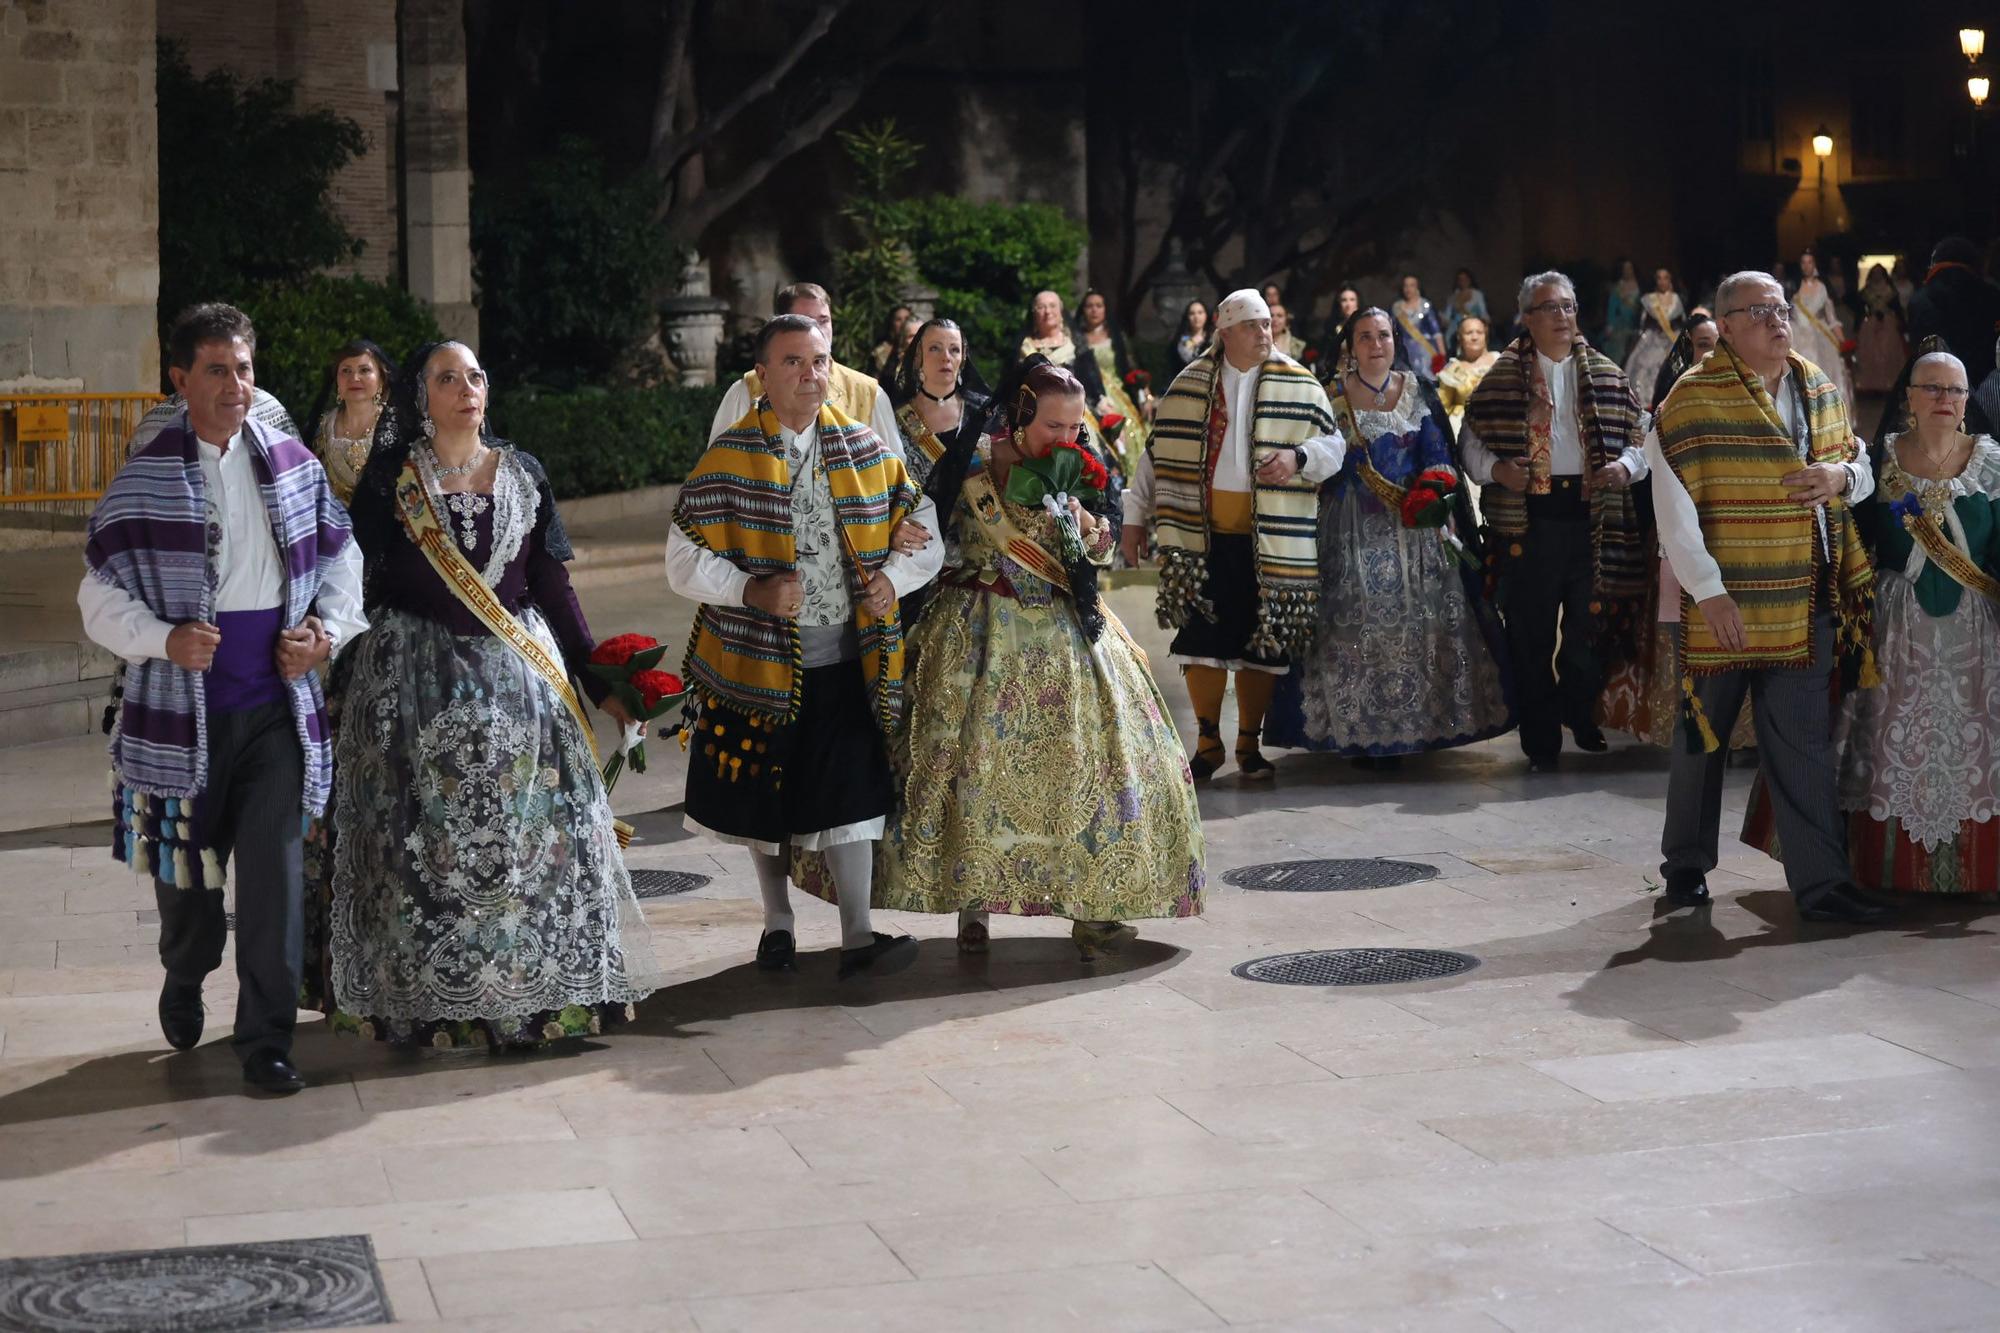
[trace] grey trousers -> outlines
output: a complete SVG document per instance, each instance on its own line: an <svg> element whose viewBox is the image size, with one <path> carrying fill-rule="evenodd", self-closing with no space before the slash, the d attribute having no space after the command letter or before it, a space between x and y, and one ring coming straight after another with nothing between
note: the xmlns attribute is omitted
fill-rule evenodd
<svg viewBox="0 0 2000 1333"><path fill-rule="evenodd" d="M1788 885L1799 902L1810 903L1828 890L1851 882L1844 817L1837 807L1835 754L1832 746L1829 687L1834 659L1834 620L1825 612L1814 621L1812 664L1806 667L1742 671L1696 678L1696 695L1715 735L1728 737L1747 693L1753 702L1760 771L1771 801ZM1672 746L1665 825L1662 840L1662 874L1696 872L1705 875L1717 865L1722 788L1727 750L1689 754L1677 735Z"/></svg>
<svg viewBox="0 0 2000 1333"><path fill-rule="evenodd" d="M239 984L232 1045L240 1060L264 1052L287 1055L291 1048L301 981L303 946L302 784L303 760L290 705L281 703L238 713L211 713L207 719L208 783L202 804L200 839L224 861L236 886L236 968ZM222 889L188 891L155 879L161 923L159 955L171 981L196 985L220 965L228 932Z"/></svg>

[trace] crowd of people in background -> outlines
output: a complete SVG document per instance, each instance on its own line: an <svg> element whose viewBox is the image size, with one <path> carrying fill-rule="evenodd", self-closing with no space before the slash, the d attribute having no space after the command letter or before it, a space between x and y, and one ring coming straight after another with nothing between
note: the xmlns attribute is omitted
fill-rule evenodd
<svg viewBox="0 0 2000 1333"><path fill-rule="evenodd" d="M874 907L957 914L959 951L984 953L994 914L1062 916L1085 964L1131 940L1134 920L1202 912L1206 876L1196 784L1278 780L1264 746L1330 752L1371 771L1515 730L1530 774L1608 749L1607 729L1668 748L1662 905L1700 910L1718 854L1721 775L1733 752L1760 766L1743 838L1781 857L1802 918L1868 926L1898 912L1880 891L1992 895L2000 875L2000 613L2000 293L1966 240L1939 242L1924 273L1876 263L1857 283L1816 253L1683 290L1672 269L1621 262L1599 306L1556 269L1522 278L1509 322L1466 268L1436 305L1413 272L1382 296L1342 283L1314 341L1309 299L1271 284L1186 303L1155 386L1105 291L1036 293L1012 347L974 348L951 316L896 310L862 371L833 360L834 297L810 281L782 287L748 373L730 384L662 539L668 586L698 607L687 654L688 825L748 851L764 903L756 966L795 968L794 885L840 907L842 978L909 967L916 942L874 929ZM92 522L79 601L87 634L129 664L113 735L117 857L155 880L162 922L161 1028L183 1050L202 1034L201 980L220 963L225 879L236 877L237 1049L253 1088L289 1093L296 1000L340 1026L400 1043L524 1048L623 1022L655 982L584 698L635 737L645 723L591 666L597 645L568 580L569 541L540 463L496 434L478 356L450 340L395 356L362 336L339 347L304 431L255 382L256 330L228 305L185 311L168 340L175 395L148 414ZM1184 750L1153 670L1099 590L1116 567L1158 566L1156 609L1197 723Z"/></svg>

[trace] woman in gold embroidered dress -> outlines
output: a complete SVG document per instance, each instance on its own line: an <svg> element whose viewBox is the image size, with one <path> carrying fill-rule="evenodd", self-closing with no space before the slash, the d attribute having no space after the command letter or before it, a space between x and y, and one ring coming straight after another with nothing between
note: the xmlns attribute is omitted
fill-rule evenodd
<svg viewBox="0 0 2000 1333"><path fill-rule="evenodd" d="M355 488L370 451L374 430L397 367L378 344L366 338L356 338L342 345L334 354L309 422L314 450L323 464L335 496L344 506L351 504Z"/></svg>
<svg viewBox="0 0 2000 1333"><path fill-rule="evenodd" d="M1026 365L1000 431L948 455L932 482L950 493L946 569L912 638L909 725L896 754L906 791L879 850L874 904L885 909L960 913L959 946L964 953L986 952L989 913L1066 916L1085 962L1135 936L1129 919L1196 915L1205 881L1203 842L1192 779L1171 715L1140 653L1095 592L1095 570L1111 560L1113 528L1072 499L1061 515L1005 499L1012 469L1079 438L1087 415L1083 387L1069 372L1037 360ZM1081 549L1066 560L1059 522L1070 525Z"/></svg>

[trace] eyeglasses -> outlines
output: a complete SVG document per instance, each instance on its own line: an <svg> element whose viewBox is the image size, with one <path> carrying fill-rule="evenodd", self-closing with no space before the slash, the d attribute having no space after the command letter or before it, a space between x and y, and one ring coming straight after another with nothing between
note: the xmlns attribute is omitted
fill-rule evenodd
<svg viewBox="0 0 2000 1333"><path fill-rule="evenodd" d="M1747 314L1755 323L1789 322L1794 312L1794 307L1789 304L1781 303L1758 303L1723 312L1725 318L1737 314Z"/></svg>
<svg viewBox="0 0 2000 1333"><path fill-rule="evenodd" d="M1550 300L1528 307L1526 313L1531 314L1553 314L1574 315L1579 307L1575 300Z"/></svg>
<svg viewBox="0 0 2000 1333"><path fill-rule="evenodd" d="M1927 383L1921 384L1914 383L1909 386L1912 390L1922 392L1935 402L1941 400L1954 403L1969 397L1970 390L1963 387Z"/></svg>

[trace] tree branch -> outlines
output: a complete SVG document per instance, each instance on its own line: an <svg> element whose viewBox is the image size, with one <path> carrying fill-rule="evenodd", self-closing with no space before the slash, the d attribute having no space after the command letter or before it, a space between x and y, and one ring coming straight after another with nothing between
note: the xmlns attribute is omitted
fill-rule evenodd
<svg viewBox="0 0 2000 1333"><path fill-rule="evenodd" d="M702 150L748 108L778 89L809 50L822 39L852 0L825 0L815 8L812 20L798 33L791 45L768 65L762 74L743 87L736 97L713 114L698 121L686 134L663 142L656 136L647 165L664 179L687 157ZM657 108L654 122L656 133L660 122Z"/></svg>

